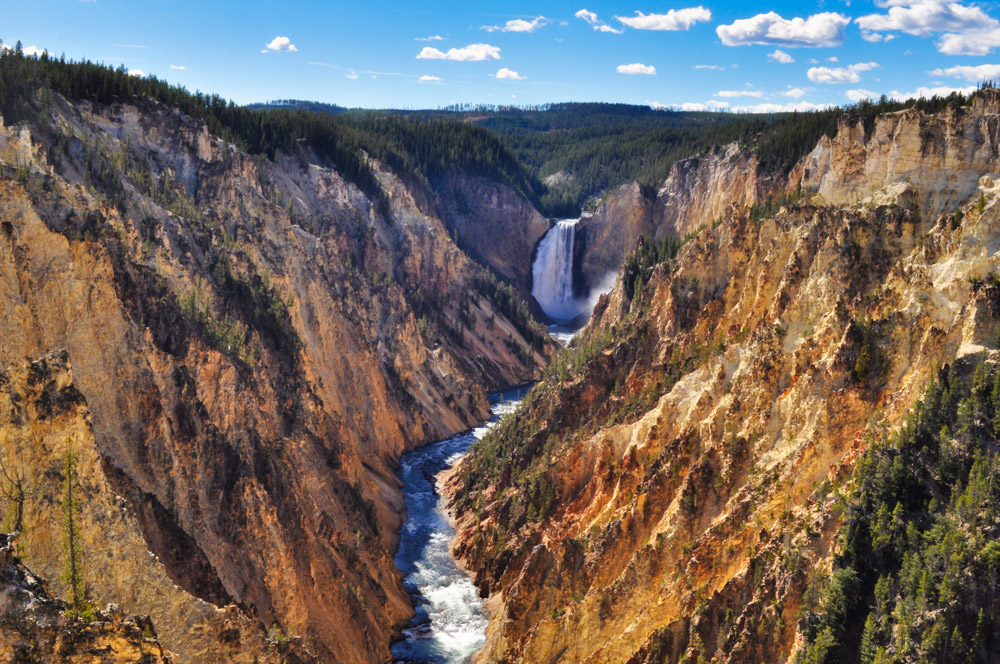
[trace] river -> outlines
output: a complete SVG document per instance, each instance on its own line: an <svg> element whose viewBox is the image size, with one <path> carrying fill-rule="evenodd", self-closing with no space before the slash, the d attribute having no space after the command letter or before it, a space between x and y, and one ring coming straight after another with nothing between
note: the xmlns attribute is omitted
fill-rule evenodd
<svg viewBox="0 0 1000 664"><path fill-rule="evenodd" d="M492 418L487 424L407 453L401 459L401 476L407 513L395 562L397 567L406 574L405 585L413 600L417 615L403 633L404 638L391 646L395 664L461 664L469 661L472 655L484 645L488 616L470 576L458 567L448 548L454 534L435 486L438 474L459 461L475 441L480 439L503 415L513 411L530 388L523 387L491 394Z"/></svg>

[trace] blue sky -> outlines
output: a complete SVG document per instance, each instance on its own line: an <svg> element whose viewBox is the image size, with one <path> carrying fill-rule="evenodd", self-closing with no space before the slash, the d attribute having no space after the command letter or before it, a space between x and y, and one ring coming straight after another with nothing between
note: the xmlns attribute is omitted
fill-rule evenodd
<svg viewBox="0 0 1000 664"><path fill-rule="evenodd" d="M75 59L86 58L156 76L195 90L217 93L238 103L284 98L309 99L355 107L432 108L456 103L533 104L571 100L627 102L691 109L754 110L805 109L885 94L897 96L967 88L986 78L1000 79L1000 4L937 0L701 1L616 1L475 3L372 0L368 2L171 0L6 0L0 23L0 39Z"/></svg>

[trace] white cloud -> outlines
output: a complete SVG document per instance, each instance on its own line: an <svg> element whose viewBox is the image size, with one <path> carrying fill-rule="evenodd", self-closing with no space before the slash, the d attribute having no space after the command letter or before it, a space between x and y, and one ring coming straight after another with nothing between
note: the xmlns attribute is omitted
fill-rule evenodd
<svg viewBox="0 0 1000 664"><path fill-rule="evenodd" d="M495 76L497 79L506 80L523 80L526 78L522 76L519 73L508 68L505 67L498 70Z"/></svg>
<svg viewBox="0 0 1000 664"><path fill-rule="evenodd" d="M969 81L978 82L1000 78L1000 64L985 64L976 66L955 66L944 69L938 68L927 73L932 76L944 76L964 79Z"/></svg>
<svg viewBox="0 0 1000 664"><path fill-rule="evenodd" d="M981 56L990 54L995 48L1000 47L1000 28L992 28L994 29L955 34L946 34L937 42L939 52L949 55L960 55Z"/></svg>
<svg viewBox="0 0 1000 664"><path fill-rule="evenodd" d="M844 93L846 97L853 102L858 102L867 99L876 100L880 97L878 93L868 90L867 89L857 89L849 90Z"/></svg>
<svg viewBox="0 0 1000 664"><path fill-rule="evenodd" d="M696 70L725 70L725 67L717 65L695 65L693 68Z"/></svg>
<svg viewBox="0 0 1000 664"><path fill-rule="evenodd" d="M769 59L783 64L789 64L795 62L794 58L789 54L779 49L777 49L771 53L768 53L767 56Z"/></svg>
<svg viewBox="0 0 1000 664"><path fill-rule="evenodd" d="M885 0L876 4L889 10L884 14L872 14L859 17L856 22L861 29L863 39L873 42L890 40L895 36L882 33L894 31L925 37L938 33L945 33L936 44L940 52L951 55L985 55L1000 46L1000 21L990 16L979 7L965 4L959 0Z"/></svg>
<svg viewBox="0 0 1000 664"><path fill-rule="evenodd" d="M639 63L634 63L630 64L617 66L617 72L623 74L634 74L655 75L656 71L655 67Z"/></svg>
<svg viewBox="0 0 1000 664"><path fill-rule="evenodd" d="M356 80L360 77L359 76L356 72L352 71L345 74L346 77L351 80Z"/></svg>
<svg viewBox="0 0 1000 664"><path fill-rule="evenodd" d="M592 26L595 31L618 34L622 34L624 31L613 27L600 20L596 13L586 9L582 9L575 12L574 16L583 20Z"/></svg>
<svg viewBox="0 0 1000 664"><path fill-rule="evenodd" d="M294 52L298 50L296 47L287 36L276 36L272 41L267 44L265 49L262 52L274 51L279 52Z"/></svg>
<svg viewBox="0 0 1000 664"><path fill-rule="evenodd" d="M711 11L702 6L698 6L677 10L671 9L665 14L645 14L636 10L636 16L632 17L614 16L618 21L631 28L643 30L670 31L687 30L697 22L706 22L711 20Z"/></svg>
<svg viewBox="0 0 1000 664"><path fill-rule="evenodd" d="M423 83L430 83L439 84L443 81L440 77L429 75L423 75L418 78L418 82Z"/></svg>
<svg viewBox="0 0 1000 664"><path fill-rule="evenodd" d="M127 71L127 75L138 77L145 77L146 73L142 70L138 69L132 69Z"/></svg>
<svg viewBox="0 0 1000 664"><path fill-rule="evenodd" d="M441 59L459 61L479 61L500 59L500 48L492 45L481 43L475 43L462 48L451 48L446 53L432 47L424 47L416 57L418 59Z"/></svg>
<svg viewBox="0 0 1000 664"><path fill-rule="evenodd" d="M826 67L812 67L807 72L807 77L813 82L829 84L852 83L856 83L860 81L860 77L859 73L879 67L877 63L873 62L853 64L847 67L832 68Z"/></svg>
<svg viewBox="0 0 1000 664"><path fill-rule="evenodd" d="M789 89L779 94L791 98L795 99L799 99L809 92L809 90L804 88L798 87L789 87Z"/></svg>
<svg viewBox="0 0 1000 664"><path fill-rule="evenodd" d="M759 14L751 18L737 20L729 25L719 25L716 31L725 46L736 46L754 44L766 44L811 47L828 47L840 45L844 38L844 29L850 22L850 18L834 12L827 12L816 14L804 19L796 17L787 21L774 11L763 14Z"/></svg>
<svg viewBox="0 0 1000 664"><path fill-rule="evenodd" d="M861 36L863 40L874 43L883 42L888 42L894 39L896 35L889 34L887 35L878 33L862 32Z"/></svg>
<svg viewBox="0 0 1000 664"><path fill-rule="evenodd" d="M768 103L764 103L746 106L733 107L731 110L738 113L768 113L791 112L803 112L821 110L829 107L831 105L825 105L815 104L805 101L798 101L782 104Z"/></svg>
<svg viewBox="0 0 1000 664"><path fill-rule="evenodd" d="M855 19L856 24L864 31L875 33L893 31L899 31L918 36L927 36L936 32L961 32L980 29L989 25L996 26L996 21L975 6L966 6L959 2L947 2L943 0L891 0L879 4L883 7L888 7L887 14L871 14Z"/></svg>
<svg viewBox="0 0 1000 664"><path fill-rule="evenodd" d="M715 96L726 98L741 97L745 97L764 98L764 92L760 90L722 90L715 93Z"/></svg>
<svg viewBox="0 0 1000 664"><path fill-rule="evenodd" d="M186 70L186 66L180 65L182 66L174 65L170 65L170 69L175 70Z"/></svg>
<svg viewBox="0 0 1000 664"><path fill-rule="evenodd" d="M887 95L891 98L902 101L914 98L930 98L934 96L945 97L954 92L958 92L965 95L969 95L977 90L977 86L969 86L960 88L947 86L931 87L920 86L915 91L903 93L898 91L893 91Z"/></svg>
<svg viewBox="0 0 1000 664"><path fill-rule="evenodd" d="M22 47L22 53L27 56L39 56L46 52L46 50L33 45L32 46ZM14 47L4 43L0 42L0 52L13 51Z"/></svg>
<svg viewBox="0 0 1000 664"><path fill-rule="evenodd" d="M680 105L680 110L685 111L691 112L702 111L708 111L709 107L705 104L701 103L697 103L687 102Z"/></svg>
<svg viewBox="0 0 1000 664"><path fill-rule="evenodd" d="M415 41L428 42L439 41L443 41L444 37L437 35L433 35L428 37L421 37L415 38Z"/></svg>
<svg viewBox="0 0 1000 664"><path fill-rule="evenodd" d="M836 56L832 56L828 58L827 57L827 61L833 63L838 63L839 61L838 57Z"/></svg>
<svg viewBox="0 0 1000 664"><path fill-rule="evenodd" d="M514 32L529 33L533 32L538 28L548 24L550 21L543 16L539 16L530 21L519 19L508 20L503 27L495 25L491 26L482 25L481 29L490 32Z"/></svg>

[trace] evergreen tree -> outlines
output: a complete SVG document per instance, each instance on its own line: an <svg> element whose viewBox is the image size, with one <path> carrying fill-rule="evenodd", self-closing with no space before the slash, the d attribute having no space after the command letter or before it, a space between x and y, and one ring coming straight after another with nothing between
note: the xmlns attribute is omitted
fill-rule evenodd
<svg viewBox="0 0 1000 664"><path fill-rule="evenodd" d="M79 619L84 608L84 586L82 564L82 542L80 524L80 507L78 493L78 463L71 436L67 436L67 449L64 454L64 477L62 507L63 517L63 539L64 571L63 580L70 592L70 605L74 618Z"/></svg>

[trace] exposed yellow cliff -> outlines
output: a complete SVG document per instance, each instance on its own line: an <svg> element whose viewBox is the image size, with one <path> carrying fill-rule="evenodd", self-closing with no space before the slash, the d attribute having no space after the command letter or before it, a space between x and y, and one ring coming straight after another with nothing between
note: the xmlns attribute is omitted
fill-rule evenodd
<svg viewBox="0 0 1000 664"><path fill-rule="evenodd" d="M390 639L413 611L392 559L403 506L394 469L402 451L468 427L488 414L487 390L536 377L552 344L523 311L495 309L497 282L459 250L422 194L376 163L383 199L375 202L305 147L297 154L255 159L209 133L205 124L149 100L111 106L67 103L54 95L41 123L0 128L0 368L59 349L87 414L65 425L81 447L96 511L88 536L100 563L89 582L96 602L116 602L132 613L151 614L165 647L188 662L252 661L254 637L273 627L325 662L379 662L388 659ZM22 451L43 465L28 471L35 484L66 442L62 423L36 435L11 419L0 423ZM24 534L26 561L54 575L58 523L42 524L52 504L36 503L38 522Z"/></svg>
<svg viewBox="0 0 1000 664"><path fill-rule="evenodd" d="M649 273L625 267L613 292L603 300L575 349L556 359L523 408L469 456L451 479L448 490L459 521L454 549L469 566L494 613L478 662L782 662L802 645L799 618L811 580L829 572L837 527L837 488L847 481L869 433L896 426L922 392L935 368L958 357L991 355L997 348L998 318L987 296L971 284L1000 268L1000 188L994 182L994 128L999 126L995 97L987 90L971 109L926 117L913 110L879 117L870 136L846 121L835 139L822 141L782 186L812 194L814 204L791 206L768 219L752 219L741 205L728 207L722 218ZM732 191L722 186L705 193L730 199Z"/></svg>

